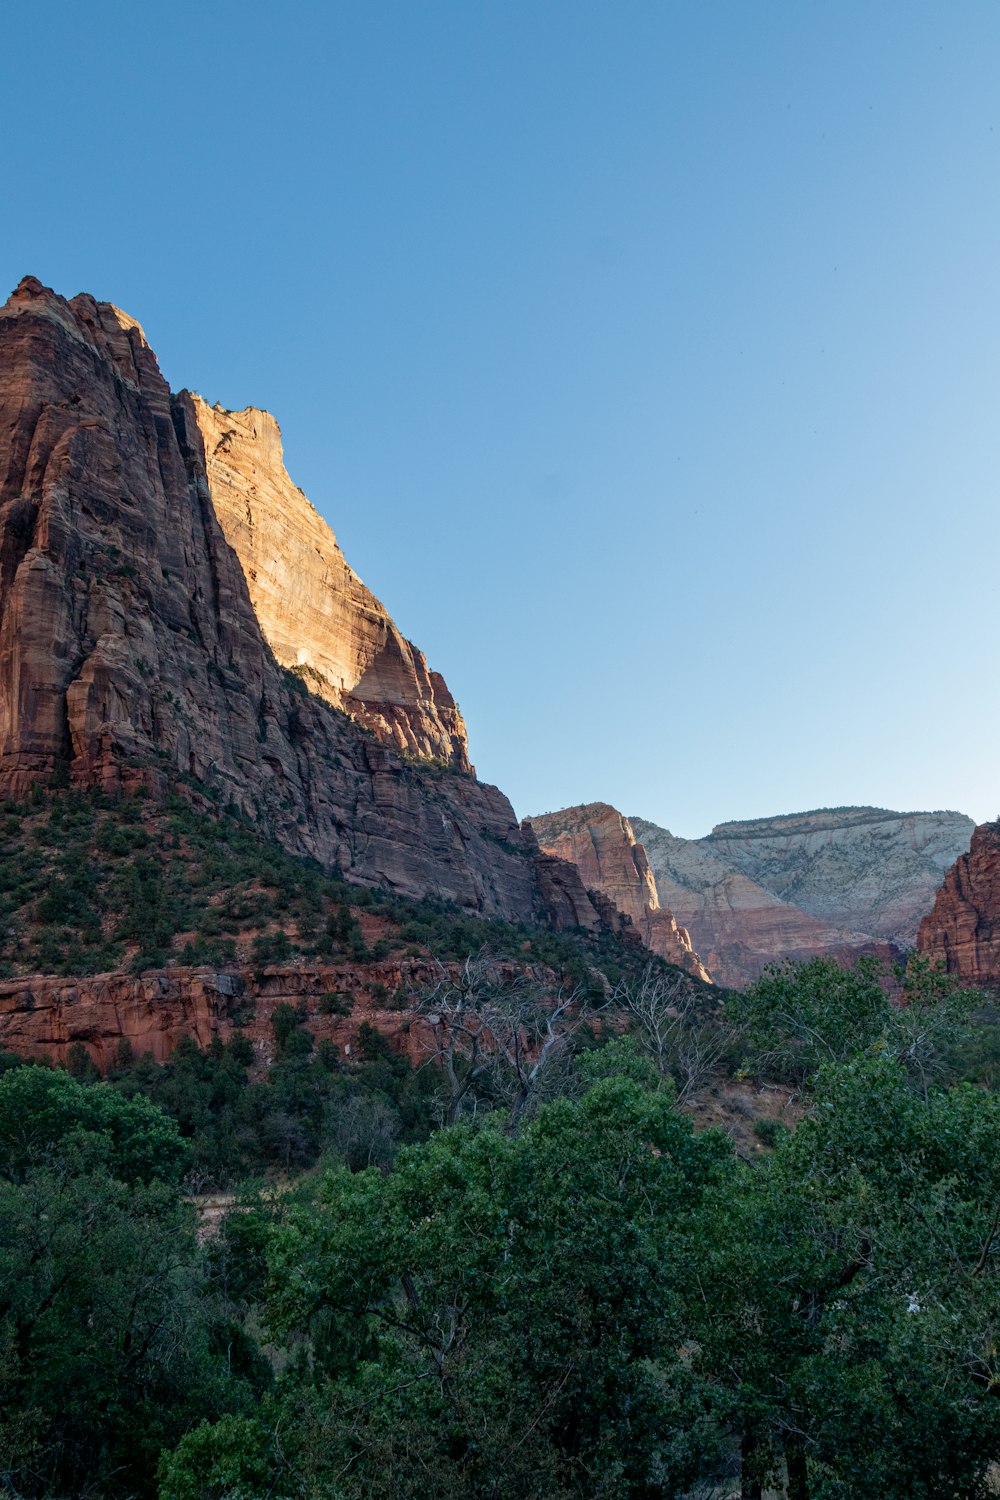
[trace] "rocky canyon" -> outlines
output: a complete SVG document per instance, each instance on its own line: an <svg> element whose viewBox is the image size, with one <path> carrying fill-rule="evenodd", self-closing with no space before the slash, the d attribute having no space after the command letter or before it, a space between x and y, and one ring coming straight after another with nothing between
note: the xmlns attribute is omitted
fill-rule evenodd
<svg viewBox="0 0 1000 1500"><path fill-rule="evenodd" d="M447 684L349 565L330 526L288 476L278 422L255 406L233 411L167 385L140 324L112 305L83 294L67 300L28 276L0 310L0 797L21 801L40 786L160 795L179 784L252 822L260 834L349 882L414 898L437 897L470 914L638 941L694 978L740 988L776 958L897 952L913 944L947 869L960 858L921 933L921 945L970 978L996 967L989 917L995 836L981 830L966 856L973 822L957 813L899 813L860 806L718 825L705 839L687 840L600 802L518 821L505 794L475 778L464 720Z"/></svg>
<svg viewBox="0 0 1000 1500"><path fill-rule="evenodd" d="M866 807L826 810L718 825L705 839L683 839L640 817L627 818L607 804L591 804L529 819L544 849L576 862L584 884L601 890L630 915L655 952L678 951L678 943L722 985L742 989L772 962L826 955L847 961L866 953L892 960L916 943L918 926L951 862L967 848L975 824L959 812L901 813Z"/></svg>

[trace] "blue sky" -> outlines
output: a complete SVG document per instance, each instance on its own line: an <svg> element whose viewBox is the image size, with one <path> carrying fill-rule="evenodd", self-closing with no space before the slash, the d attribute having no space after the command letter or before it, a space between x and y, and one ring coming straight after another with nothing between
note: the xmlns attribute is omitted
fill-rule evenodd
<svg viewBox="0 0 1000 1500"><path fill-rule="evenodd" d="M693 837L720 820L864 801L901 808L956 807L984 820L1000 810L997 591L1000 550L1000 5L981 3L572 0L301 4L36 4L5 10L0 41L0 138L4 140L0 289L31 272L67 295L88 289L141 320L169 380L229 406L264 405L281 421L289 471L333 526L350 562L447 678L466 715L479 774L505 788L520 815L601 798Z"/></svg>

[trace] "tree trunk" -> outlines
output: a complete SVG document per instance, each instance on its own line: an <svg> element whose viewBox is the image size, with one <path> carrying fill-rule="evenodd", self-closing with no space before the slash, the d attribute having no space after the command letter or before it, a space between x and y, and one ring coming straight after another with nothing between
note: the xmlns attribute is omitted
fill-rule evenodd
<svg viewBox="0 0 1000 1500"><path fill-rule="evenodd" d="M789 1436L786 1441L785 1450L787 1477L787 1500L809 1500L809 1490L805 1446L800 1436Z"/></svg>
<svg viewBox="0 0 1000 1500"><path fill-rule="evenodd" d="M743 1434L741 1446L741 1500L762 1500L762 1485L759 1466L759 1438L755 1432L748 1431Z"/></svg>

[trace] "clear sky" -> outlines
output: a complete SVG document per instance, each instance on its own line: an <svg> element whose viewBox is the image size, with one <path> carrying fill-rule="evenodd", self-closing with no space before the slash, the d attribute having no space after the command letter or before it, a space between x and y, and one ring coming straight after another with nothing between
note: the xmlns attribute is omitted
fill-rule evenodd
<svg viewBox="0 0 1000 1500"><path fill-rule="evenodd" d="M1000 4L995 0L828 0L391 0L143 4L34 0L0 15L0 289L31 272L67 296L87 289L141 320L169 380L229 406L264 405L281 421L289 471L333 526L350 562L447 678L467 717L479 774L503 786L521 815L600 798L693 837L721 820L859 802L995 816L1000 808L997 579L1000 553Z"/></svg>

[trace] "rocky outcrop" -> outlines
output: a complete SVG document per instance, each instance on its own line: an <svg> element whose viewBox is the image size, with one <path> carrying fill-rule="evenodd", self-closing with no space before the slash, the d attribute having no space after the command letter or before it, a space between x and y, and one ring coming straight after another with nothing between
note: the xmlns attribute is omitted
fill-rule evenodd
<svg viewBox="0 0 1000 1500"><path fill-rule="evenodd" d="M552 913L558 928L564 930L577 928L595 935L603 929L618 931L622 924L609 921L607 909L602 907L595 894L585 888L575 866L565 859L540 851L537 862L538 876L546 908Z"/></svg>
<svg viewBox="0 0 1000 1500"><path fill-rule="evenodd" d="M441 978L440 966L423 957L357 965L308 963L220 972L207 968L169 968L140 975L110 973L75 979L40 976L0 981L0 1050L54 1064L66 1062L71 1047L79 1044L102 1073L115 1063L125 1042L136 1056L148 1054L157 1062L166 1062L182 1038L191 1038L203 1049L216 1039L226 1042L238 1031L252 1040L259 1063L268 1064L274 1060L273 1012L283 1003L293 1005L316 1040L329 1039L348 1057L361 1023L374 1024L398 1049L423 1062L429 1053L421 1019L413 1014L411 997L430 990ZM507 963L495 964L501 978L523 977L525 967Z"/></svg>
<svg viewBox="0 0 1000 1500"><path fill-rule="evenodd" d="M1000 986L1000 823L989 823L976 828L968 852L960 856L948 871L930 912L920 924L917 945L920 951L964 981L993 988Z"/></svg>
<svg viewBox="0 0 1000 1500"><path fill-rule="evenodd" d="M226 539L239 559L259 625L279 664L301 674L309 688L368 727L379 738L408 754L432 758L470 771L466 726L442 676L429 670L423 654L401 635L385 608L348 566L331 529L286 474L279 425L269 413L253 408L232 412L191 396L191 405L204 447L207 480L213 507Z"/></svg>
<svg viewBox="0 0 1000 1500"><path fill-rule="evenodd" d="M36 783L63 778L112 791L139 782L155 790L183 775L241 809L284 846L354 880L417 897L433 893L481 914L531 922L546 918L534 837L520 828L504 794L452 769L421 768L356 724L279 665L254 613L243 568L216 515L198 403L188 395L172 396L139 325L109 304L81 295L68 302L27 277L0 312L0 796L20 798ZM440 689L431 695L442 731L462 740ZM358 695L366 673L350 689L362 708L391 700ZM401 721L385 709L388 738L399 740ZM373 629L392 636L383 611Z"/></svg>
<svg viewBox="0 0 1000 1500"><path fill-rule="evenodd" d="M646 848L662 899L691 932L692 940L719 982L740 988L755 979L770 962L823 955L849 960L868 952L890 959L914 944L918 925L950 860L966 845L974 823L958 813L897 813L875 808L847 808L720 825L702 840L684 840L639 817L631 821Z"/></svg>
<svg viewBox="0 0 1000 1500"><path fill-rule="evenodd" d="M661 907L656 881L643 846L636 840L630 821L608 804L594 803L527 819L544 852L575 865L587 890L604 894L624 916L628 917L648 949L707 982L710 975L693 947L687 931L678 925L671 911Z"/></svg>

